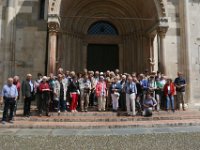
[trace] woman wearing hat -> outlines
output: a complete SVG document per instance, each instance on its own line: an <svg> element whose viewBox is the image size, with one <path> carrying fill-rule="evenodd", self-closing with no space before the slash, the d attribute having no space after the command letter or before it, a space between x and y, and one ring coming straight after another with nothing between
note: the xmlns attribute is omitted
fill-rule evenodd
<svg viewBox="0 0 200 150"><path fill-rule="evenodd" d="M112 101L112 108L114 112L118 110L119 104L119 100L121 88L121 85L119 81L118 83L118 77L115 77L113 82L110 88Z"/></svg>
<svg viewBox="0 0 200 150"><path fill-rule="evenodd" d="M106 82L104 81L104 77L102 76L100 76L99 80L96 86L96 94L98 101L98 111L105 111L106 100L107 92Z"/></svg>

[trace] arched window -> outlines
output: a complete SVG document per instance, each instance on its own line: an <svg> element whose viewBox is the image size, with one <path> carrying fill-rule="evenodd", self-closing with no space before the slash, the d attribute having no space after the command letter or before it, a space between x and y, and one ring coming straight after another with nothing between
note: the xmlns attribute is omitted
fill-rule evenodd
<svg viewBox="0 0 200 150"><path fill-rule="evenodd" d="M111 35L113 36L118 35L118 32L114 25L111 24L111 23L104 21L99 21L94 23L93 23L88 30L88 34L91 35Z"/></svg>

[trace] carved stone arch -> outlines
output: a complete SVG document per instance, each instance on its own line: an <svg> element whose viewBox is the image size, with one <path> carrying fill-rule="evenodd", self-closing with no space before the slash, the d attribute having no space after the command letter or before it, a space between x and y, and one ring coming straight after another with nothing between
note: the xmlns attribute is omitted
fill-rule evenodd
<svg viewBox="0 0 200 150"><path fill-rule="evenodd" d="M166 0L154 0L157 10L159 18L162 17L167 17L166 6Z"/></svg>
<svg viewBox="0 0 200 150"><path fill-rule="evenodd" d="M62 10L60 10L62 2L66 0L49 0L49 7L48 14L54 14L59 16L60 15L60 11ZM154 0L157 10L159 18L160 17L165 17L167 16L166 7L166 0Z"/></svg>

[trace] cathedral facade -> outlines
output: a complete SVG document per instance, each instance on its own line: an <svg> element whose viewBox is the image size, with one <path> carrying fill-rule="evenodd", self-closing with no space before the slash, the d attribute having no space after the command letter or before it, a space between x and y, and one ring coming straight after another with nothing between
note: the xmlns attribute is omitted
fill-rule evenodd
<svg viewBox="0 0 200 150"><path fill-rule="evenodd" d="M150 71L159 71L174 79L178 71L182 71L187 81L187 102L193 106L198 106L200 97L200 23L198 14L200 14L200 0L0 0L0 34L1 38L0 47L0 86L4 83L9 76L18 75L23 79L27 73L32 73L35 78L38 72L43 74L47 74L51 72L55 73L60 66L66 70L73 70L80 73L84 68L103 71L119 68L121 72L142 72L147 69Z"/></svg>

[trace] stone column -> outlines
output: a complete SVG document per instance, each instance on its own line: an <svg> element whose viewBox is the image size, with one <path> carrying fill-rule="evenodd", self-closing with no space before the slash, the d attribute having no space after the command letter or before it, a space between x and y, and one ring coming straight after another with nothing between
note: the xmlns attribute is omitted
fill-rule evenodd
<svg viewBox="0 0 200 150"><path fill-rule="evenodd" d="M150 49L149 48L150 52L149 62L150 66L150 72L154 71L155 60L154 55L154 44L153 46L154 40L154 35L150 35L149 37L149 41Z"/></svg>
<svg viewBox="0 0 200 150"><path fill-rule="evenodd" d="M2 39L3 40L4 60L3 62L4 66L4 71L3 73L4 77L3 77L5 81L9 76L14 76L15 74L15 38L15 31L16 13L15 6L16 8L16 1L14 0L7 0L5 4L5 19L3 23L2 21L2 28L4 25L4 31L2 31L4 36Z"/></svg>
<svg viewBox="0 0 200 150"><path fill-rule="evenodd" d="M159 70L160 71L164 74L168 73L167 72L167 67L165 59L166 58L165 53L166 53L165 50L164 41L166 33L166 29L164 28L159 28L158 30L159 40L159 44L160 48L159 46L160 55Z"/></svg>
<svg viewBox="0 0 200 150"><path fill-rule="evenodd" d="M48 54L49 58L48 63L48 72L50 73L54 73L55 75L56 71L56 60L57 44L57 35L59 27L59 25L55 22L51 22L48 24L49 30L49 47Z"/></svg>

